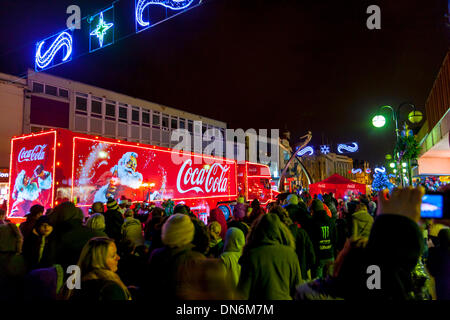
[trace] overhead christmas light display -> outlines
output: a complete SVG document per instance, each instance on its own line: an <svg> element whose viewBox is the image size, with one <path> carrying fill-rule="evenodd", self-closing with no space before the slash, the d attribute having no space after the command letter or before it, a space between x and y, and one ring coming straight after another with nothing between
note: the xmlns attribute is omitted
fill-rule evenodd
<svg viewBox="0 0 450 320"><path fill-rule="evenodd" d="M378 167L374 169L374 172L377 173L385 173L386 171L385 167L381 167L381 168Z"/></svg>
<svg viewBox="0 0 450 320"><path fill-rule="evenodd" d="M95 28L91 33L90 31L90 36L95 36L98 38L99 46L101 49L103 46L104 37L109 29L113 27L114 24L112 22L107 24L104 20L103 13L102 11L99 15L99 21ZM114 32L112 32L113 36Z"/></svg>
<svg viewBox="0 0 450 320"><path fill-rule="evenodd" d="M53 36L41 41L36 44L35 65L35 71L41 71L45 69L53 62L52 66L56 64L62 63L67 61L71 59L72 53L72 36L68 32L64 31L57 35ZM54 39L52 43L44 53L42 53L43 45L50 39ZM54 61L56 56L62 49L62 56L59 61Z"/></svg>
<svg viewBox="0 0 450 320"><path fill-rule="evenodd" d="M358 151L359 148L357 143L355 142L353 142L349 144L339 144L337 147L337 151L340 153L349 152L347 153L352 153Z"/></svg>
<svg viewBox="0 0 450 320"><path fill-rule="evenodd" d="M359 169L353 169L351 170L352 174L362 173L362 169L358 168Z"/></svg>
<svg viewBox="0 0 450 320"><path fill-rule="evenodd" d="M144 10L150 5L160 5L172 10L180 10L185 9L192 4L194 0L137 0L135 3L135 12L136 22L142 27L148 27L151 23L148 21L144 21L143 16Z"/></svg>
<svg viewBox="0 0 450 320"><path fill-rule="evenodd" d="M308 153L308 155L313 155L314 151L312 147L310 146L308 146L304 148L297 152L297 156L302 156Z"/></svg>
<svg viewBox="0 0 450 320"><path fill-rule="evenodd" d="M368 174L372 173L371 172L371 169L369 168L368 168L364 171Z"/></svg>
<svg viewBox="0 0 450 320"><path fill-rule="evenodd" d="M377 127L378 128L383 127L385 125L386 121L385 117L382 115L377 115L373 117L372 122L373 126Z"/></svg>
<svg viewBox="0 0 450 320"><path fill-rule="evenodd" d="M328 145L321 145L320 148L321 153L324 154L328 154L330 151L330 146Z"/></svg>

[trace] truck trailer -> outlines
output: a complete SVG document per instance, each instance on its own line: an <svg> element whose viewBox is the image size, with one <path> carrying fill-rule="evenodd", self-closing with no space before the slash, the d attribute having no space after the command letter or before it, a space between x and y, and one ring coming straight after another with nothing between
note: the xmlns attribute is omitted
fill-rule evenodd
<svg viewBox="0 0 450 320"><path fill-rule="evenodd" d="M41 204L46 210L66 201L72 201L86 213L94 202L106 203L109 197L119 200L125 198L137 202L154 202L160 207L164 201L171 199L175 204L184 203L200 218L206 222L211 209L219 207L227 217L232 213L232 204L240 194L249 202L257 198L263 206L273 200L270 170L266 165L248 162L238 163L236 160L161 147L78 133L63 129L51 129L46 131L11 138L11 143L8 208L7 218L15 222L21 222L34 204Z"/></svg>

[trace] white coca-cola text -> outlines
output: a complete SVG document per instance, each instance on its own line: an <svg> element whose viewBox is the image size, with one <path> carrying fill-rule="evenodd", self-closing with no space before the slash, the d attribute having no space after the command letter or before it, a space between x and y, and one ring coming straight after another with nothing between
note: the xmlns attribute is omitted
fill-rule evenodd
<svg viewBox="0 0 450 320"><path fill-rule="evenodd" d="M18 158L18 162L28 161L43 160L45 156L45 148L48 146L45 144L43 145L36 145L33 149L27 150L24 146L19 153Z"/></svg>
<svg viewBox="0 0 450 320"><path fill-rule="evenodd" d="M201 168L192 169L192 160L185 160L178 173L177 180L177 190L181 193L192 191L207 193L214 192L227 192L228 179L225 176L230 167L226 165L223 166L218 163L213 163L209 169Z"/></svg>

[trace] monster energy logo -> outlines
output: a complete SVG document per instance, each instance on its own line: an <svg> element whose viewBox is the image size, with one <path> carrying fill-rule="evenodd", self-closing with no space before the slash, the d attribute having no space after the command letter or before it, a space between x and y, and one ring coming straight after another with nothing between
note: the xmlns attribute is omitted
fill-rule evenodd
<svg viewBox="0 0 450 320"><path fill-rule="evenodd" d="M322 238L325 239L329 238L329 226L322 226L321 228L322 234Z"/></svg>

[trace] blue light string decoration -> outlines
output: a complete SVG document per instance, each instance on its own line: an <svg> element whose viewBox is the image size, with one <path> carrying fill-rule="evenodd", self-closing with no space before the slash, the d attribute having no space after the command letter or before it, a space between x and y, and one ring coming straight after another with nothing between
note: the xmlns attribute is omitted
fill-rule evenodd
<svg viewBox="0 0 450 320"><path fill-rule="evenodd" d="M66 31L62 31L64 32L59 33L51 44L46 51L42 55L42 49L46 41L54 36L48 38L36 44L35 65L35 71L42 71L53 62L54 63L56 62L52 60L54 60L56 55L61 49L65 51L61 60L58 64L65 62L71 59L72 54L73 50L73 43L72 36Z"/></svg>
<svg viewBox="0 0 450 320"><path fill-rule="evenodd" d="M149 26L149 22L143 20L143 13L146 8L150 5L160 5L172 10L180 10L184 9L188 7L192 4L194 0L137 0L135 6L135 13L136 21L140 26L145 27Z"/></svg>
<svg viewBox="0 0 450 320"><path fill-rule="evenodd" d="M121 0L114 0L110 5L92 17L100 16L99 23L95 25L95 30L90 27L86 34L88 38L85 43L85 36L79 35L74 33L83 33L78 30L66 30L58 34L37 42L35 46L35 53L34 57L35 71L39 72L72 60L74 58L74 44L77 43L76 47L78 48L76 57L82 56L111 44L129 37L140 31L159 24L197 7L206 2L205 0L135 0L134 12L136 29L135 27L135 32L124 35L118 39L114 39L114 29L116 24L114 20L114 6ZM151 5L165 8L165 13L156 10L156 15L161 15L153 22L145 21L142 17L145 11L150 16L150 8L146 8ZM105 13L111 8L113 11L113 16L108 18ZM112 34L112 41L106 40L108 33ZM89 50L84 51L82 48L86 47L89 43ZM87 15L81 19L86 20L90 23ZM24 78L28 76L28 72L20 77ZM145 28L137 28L138 23ZM168 13L167 10L172 10L174 13ZM50 41L52 41L51 46L47 46ZM151 14L155 14L152 10Z"/></svg>
<svg viewBox="0 0 450 320"><path fill-rule="evenodd" d="M337 151L340 153L344 153L344 151L351 153L358 151L359 148L357 143L355 142L354 142L350 144L339 144L337 147Z"/></svg>
<svg viewBox="0 0 450 320"><path fill-rule="evenodd" d="M308 146L304 148L297 152L297 156L302 156L308 153L310 153L307 155L313 155L314 151L312 147L310 146Z"/></svg>
<svg viewBox="0 0 450 320"><path fill-rule="evenodd" d="M359 168L357 169L352 168L352 174L362 173L362 169Z"/></svg>

